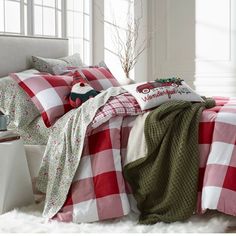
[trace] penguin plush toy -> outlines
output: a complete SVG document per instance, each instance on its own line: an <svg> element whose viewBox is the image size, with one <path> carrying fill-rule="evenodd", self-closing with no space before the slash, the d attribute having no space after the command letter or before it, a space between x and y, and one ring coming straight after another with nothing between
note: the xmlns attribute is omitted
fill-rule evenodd
<svg viewBox="0 0 236 236"><path fill-rule="evenodd" d="M82 78L78 76L78 73L75 73L74 76L72 85L73 85L70 93L69 96L68 95L70 105L74 108L76 108L80 106L86 101L91 98L94 97L99 94L99 92L95 90Z"/></svg>

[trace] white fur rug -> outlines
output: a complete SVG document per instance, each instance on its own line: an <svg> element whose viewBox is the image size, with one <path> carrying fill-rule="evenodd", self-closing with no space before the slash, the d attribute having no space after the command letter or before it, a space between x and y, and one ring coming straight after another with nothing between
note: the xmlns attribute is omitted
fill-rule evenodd
<svg viewBox="0 0 236 236"><path fill-rule="evenodd" d="M225 232L227 228L232 225L236 226L236 217L233 217L214 212L209 213L202 216L194 216L185 222L178 222L170 224L160 223L151 226L137 225L137 216L133 214L127 216L119 219L95 223L84 223L80 224L52 222L48 223L41 216L43 204L38 204L27 207L11 211L0 216L0 233L60 233L99 233L97 232L106 233L118 233L122 232L131 233L182 233L189 232L198 233L202 232L206 233L221 232Z"/></svg>

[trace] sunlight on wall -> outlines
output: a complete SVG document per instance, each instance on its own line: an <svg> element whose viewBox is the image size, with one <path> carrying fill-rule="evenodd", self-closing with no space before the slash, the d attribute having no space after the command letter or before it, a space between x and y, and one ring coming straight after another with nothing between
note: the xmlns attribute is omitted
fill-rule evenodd
<svg viewBox="0 0 236 236"><path fill-rule="evenodd" d="M197 14L196 15L196 58L202 60L229 60L230 35L230 16L228 11L230 2L227 0L197 0L196 9Z"/></svg>
<svg viewBox="0 0 236 236"><path fill-rule="evenodd" d="M236 96L236 92L235 73L236 69L235 60L235 33L234 29L235 25L234 19L236 14L235 7L235 1L227 0L196 0L196 77L195 75L196 80L195 84L197 92L203 95L212 96L212 95L231 96Z"/></svg>

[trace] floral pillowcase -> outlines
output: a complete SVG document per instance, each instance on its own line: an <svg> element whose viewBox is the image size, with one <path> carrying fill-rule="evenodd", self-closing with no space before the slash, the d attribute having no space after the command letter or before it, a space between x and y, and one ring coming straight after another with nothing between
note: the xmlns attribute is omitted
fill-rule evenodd
<svg viewBox="0 0 236 236"><path fill-rule="evenodd" d="M46 58L34 56L32 56L32 64L34 68L41 72L46 72L52 74L59 74L57 73L59 69L64 68L68 66L83 66L83 62L82 61L79 53L75 53L75 54L62 58L54 59L50 58Z"/></svg>
<svg viewBox="0 0 236 236"><path fill-rule="evenodd" d="M18 84L10 77L5 77L0 79L0 111L5 114L10 115L11 118L10 127L15 128L20 128L25 127L31 123L34 119L40 115L39 111L38 110L33 103L30 98ZM39 73L39 71L35 70L29 70L25 71L25 73L30 75L31 74Z"/></svg>

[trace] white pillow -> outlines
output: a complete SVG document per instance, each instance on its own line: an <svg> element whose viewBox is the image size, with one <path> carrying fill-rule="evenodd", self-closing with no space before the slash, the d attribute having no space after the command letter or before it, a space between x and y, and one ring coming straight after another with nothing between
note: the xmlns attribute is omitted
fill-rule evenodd
<svg viewBox="0 0 236 236"><path fill-rule="evenodd" d="M134 96L139 104L142 110L150 109L170 100L181 100L193 102L203 102L204 100L193 90L182 80L173 78L169 79L165 79L141 83L122 86L123 88Z"/></svg>

